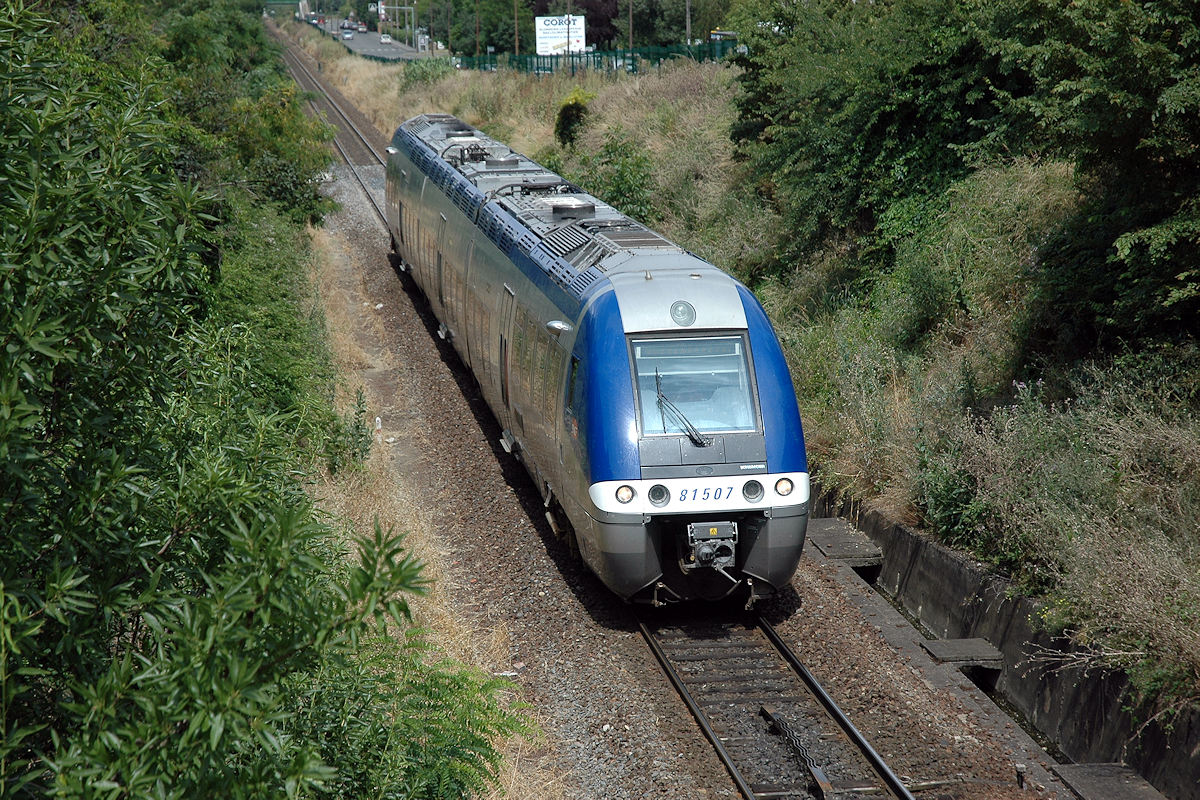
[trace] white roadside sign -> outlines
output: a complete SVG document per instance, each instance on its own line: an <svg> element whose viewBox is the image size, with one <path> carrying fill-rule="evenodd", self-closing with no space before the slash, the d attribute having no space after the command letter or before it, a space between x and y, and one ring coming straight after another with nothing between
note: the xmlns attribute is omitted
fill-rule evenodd
<svg viewBox="0 0 1200 800"><path fill-rule="evenodd" d="M536 50L537 55L559 55L569 52L583 52L586 47L585 22L586 18L582 15L543 16L535 18Z"/></svg>

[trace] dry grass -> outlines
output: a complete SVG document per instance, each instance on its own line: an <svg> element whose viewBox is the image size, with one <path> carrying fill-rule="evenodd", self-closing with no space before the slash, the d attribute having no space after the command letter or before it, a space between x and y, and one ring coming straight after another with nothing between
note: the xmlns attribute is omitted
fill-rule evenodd
<svg viewBox="0 0 1200 800"><path fill-rule="evenodd" d="M320 508L342 522L358 537L368 535L376 523L406 532L405 543L409 552L424 564L423 577L429 581L426 594L407 598L416 625L425 631L424 638L446 656L486 673L494 673L509 661L509 632L503 624L491 624L482 630L458 613L449 595L453 580L446 550L418 499L419 491L390 467L388 458L380 447L374 447L362 469L343 471L313 487ZM329 345L339 377L336 405L343 409L351 408L360 386L366 394L368 408L384 406L384 398L372 397L370 387L361 378L362 371L375 366L380 356L373 356L361 347L356 336L362 325L361 298L341 285L350 267L335 237L320 228L311 231L315 250L313 281L324 308ZM505 760L497 779L498 788L488 798L506 797L515 800L547 800L562 796L562 778L548 763L548 757L540 742L517 736L500 747ZM376 321L375 341L384 341L384 332Z"/></svg>
<svg viewBox="0 0 1200 800"><path fill-rule="evenodd" d="M446 596L449 572L444 551L415 494L404 485L404 481L389 468L383 449L375 446L361 470L348 470L327 478L319 488L323 508L346 523L360 536L369 534L377 520L383 527L407 531L406 543L410 552L425 564L424 576L432 582L427 595L411 598L410 603L416 623L435 632L434 642L452 658L492 670L507 654L507 642L500 628L491 637L482 637L458 620ZM359 389L365 392L368 408L378 408L386 404L386 398L371 396L371 386L363 381L360 372L375 365L376 358L361 348L356 333L362 326L361 300L338 283L351 267L337 263L346 258L327 230L313 229L313 243L317 252L315 284L323 301L329 345L339 378L336 402L340 408L350 408ZM375 316L370 317L378 342L387 336ZM481 653L478 642L491 639Z"/></svg>
<svg viewBox="0 0 1200 800"><path fill-rule="evenodd" d="M290 25L284 31L302 41L307 52L321 60L323 72L382 132L389 133L412 116L433 111L450 112L534 159L554 151L570 170L580 154L599 152L607 133L619 128L651 157L656 184L657 229L683 246L725 268L737 270L742 263L757 261L773 250L779 227L776 215L751 192L730 191L738 185L729 131L735 115L732 101L738 91L735 70L715 63L671 62L637 76L583 72L540 76L503 70L494 73L458 69L431 83L407 82L403 65L367 61L348 55L341 44L319 36L309 26ZM578 87L592 94L587 123L574 150L562 152L554 137L554 123L562 102Z"/></svg>
<svg viewBox="0 0 1200 800"><path fill-rule="evenodd" d="M403 63L390 64L368 61L349 55L341 44L319 36L307 26L289 25L283 27L287 35L297 38L308 53L321 61L323 74L383 132L389 133L405 120L423 113L438 112L452 113L469 123L483 128L521 153L533 154L554 144L553 127L558 108L573 87L578 85L594 91L603 86L605 80L599 75L581 74L575 78L569 75L535 76L505 71L487 73L470 70L455 70L431 83L407 84Z"/></svg>
<svg viewBox="0 0 1200 800"><path fill-rule="evenodd" d="M961 418L964 407L986 405L1006 393L1019 367L1030 317L1036 312L1031 279L1038 237L1078 205L1069 165L1022 162L983 170L956 185L941 213L921 230L897 242L894 268L877 274L869 297L857 297L849 287L860 279L847 248L835 242L787 275L763 286L764 303L778 325L798 389L810 451L825 486L850 493L905 521L916 522L921 448L935 447Z"/></svg>
<svg viewBox="0 0 1200 800"><path fill-rule="evenodd" d="M1200 698L1200 471L1200 422L1186 407L1196 397L1179 378L1196 374L1200 355L1184 346L1167 355L1144 359L1144 363L1093 364L1075 376L1069 403L1044 403L1036 386L1021 387L1016 405L997 409L986 417L969 418L944 431L950 445L930 459L945 480L931 485L932 496L953 512L949 518L973 544L1010 562L1042 582L1050 597L1042 618L1053 628L1066 629L1081 649L1066 658L1071 665L1115 667L1129 671L1136 687L1169 707Z"/></svg>

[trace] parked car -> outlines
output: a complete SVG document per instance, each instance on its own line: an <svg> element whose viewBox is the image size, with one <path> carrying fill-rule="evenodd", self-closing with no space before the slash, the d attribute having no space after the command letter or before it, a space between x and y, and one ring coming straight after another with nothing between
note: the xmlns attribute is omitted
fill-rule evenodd
<svg viewBox="0 0 1200 800"><path fill-rule="evenodd" d="M381 34L380 39L380 44L391 44L393 40L389 34Z"/></svg>

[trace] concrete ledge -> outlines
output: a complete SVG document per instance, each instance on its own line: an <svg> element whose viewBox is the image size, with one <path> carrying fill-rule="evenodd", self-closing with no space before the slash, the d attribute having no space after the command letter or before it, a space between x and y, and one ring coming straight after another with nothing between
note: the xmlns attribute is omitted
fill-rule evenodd
<svg viewBox="0 0 1200 800"><path fill-rule="evenodd" d="M985 566L873 511L864 512L857 502L838 502L815 490L811 527L820 517L839 516L866 534L883 552L876 586L890 595L933 634L945 640L981 638L995 645L1004 660L994 688L1070 759L1082 763L1125 763L1171 800L1200 800L1200 708L1191 707L1163 722L1149 721L1152 712L1138 703L1126 677L1120 673L1070 666L1071 646L1034 627L1039 606L1028 598L1010 595L1008 582L987 572Z"/></svg>
<svg viewBox="0 0 1200 800"><path fill-rule="evenodd" d="M921 643L923 648L939 663L949 663L960 667L971 666L999 670L1003 668L1003 658L1001 652L985 640L980 638L950 639L931 640Z"/></svg>
<svg viewBox="0 0 1200 800"><path fill-rule="evenodd" d="M882 550L863 533L854 528L846 521L836 518L814 518L809 521L807 532L807 540L817 547L826 558L844 563L852 567L877 567L883 563Z"/></svg>
<svg viewBox="0 0 1200 800"><path fill-rule="evenodd" d="M1120 764L1095 764L1060 765L1053 770L1080 800L1167 800L1164 796L1150 785L1147 781L1128 767Z"/></svg>

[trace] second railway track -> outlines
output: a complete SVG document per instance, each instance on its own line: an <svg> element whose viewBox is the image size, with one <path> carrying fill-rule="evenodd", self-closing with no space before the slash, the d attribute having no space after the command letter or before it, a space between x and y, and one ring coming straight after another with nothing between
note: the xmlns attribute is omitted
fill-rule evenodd
<svg viewBox="0 0 1200 800"><path fill-rule="evenodd" d="M290 48L283 49L285 63L297 84L309 95L313 109L335 128L335 135L332 145L349 169L355 181L362 187L381 225L386 229L386 218L379 199L372 190L372 179L362 173L364 169L377 171L382 181L382 168L386 166L386 161L368 135L354 121L351 114L339 104L325 86Z"/></svg>

